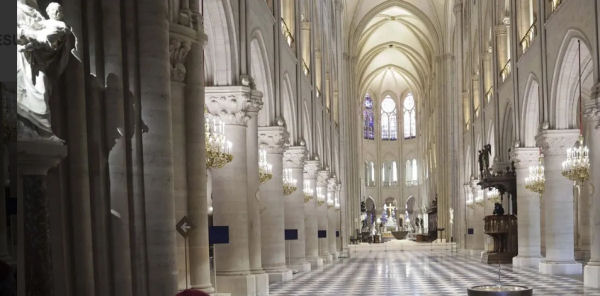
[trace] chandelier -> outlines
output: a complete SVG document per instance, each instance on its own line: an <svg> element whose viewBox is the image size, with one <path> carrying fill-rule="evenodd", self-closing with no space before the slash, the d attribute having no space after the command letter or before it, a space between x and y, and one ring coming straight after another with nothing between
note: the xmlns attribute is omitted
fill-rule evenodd
<svg viewBox="0 0 600 296"><path fill-rule="evenodd" d="M478 186L480 188L477 191L477 195L475 197L475 203L479 205L482 205L484 201L484 193L482 188Z"/></svg>
<svg viewBox="0 0 600 296"><path fill-rule="evenodd" d="M305 203L309 202L313 197L314 191L312 186L312 182L311 180L307 180L305 179L303 184L303 188L304 198Z"/></svg>
<svg viewBox="0 0 600 296"><path fill-rule="evenodd" d="M221 168L228 163L232 161L233 157L231 153L232 143L226 139L224 132L224 123L218 118L207 119L205 125L205 137L206 159L206 164L207 168Z"/></svg>
<svg viewBox="0 0 600 296"><path fill-rule="evenodd" d="M291 168L287 168L283 170L283 189L284 195L289 195L295 191L297 190L297 180L293 177Z"/></svg>
<svg viewBox="0 0 600 296"><path fill-rule="evenodd" d="M492 201L494 203L500 202L501 201L500 194L499 190L495 188L490 188L487 194L487 196L488 200Z"/></svg>
<svg viewBox="0 0 600 296"><path fill-rule="evenodd" d="M334 205L334 201L332 195L331 191L330 193L329 191L327 194L327 206L329 207L333 207Z"/></svg>
<svg viewBox="0 0 600 296"><path fill-rule="evenodd" d="M580 42L578 39L578 57L579 69L578 73L579 77L579 123L580 133L578 141L574 145L573 147L567 149L567 159L562 164L562 175L573 181L577 185L583 184L589 177L590 164L588 147L584 145L583 127L582 120L583 115L582 110L581 83L581 49Z"/></svg>
<svg viewBox="0 0 600 296"><path fill-rule="evenodd" d="M538 161L538 165L532 166L529 167L529 175L525 179L525 188L531 191L539 194L543 194L544 190L545 180L543 160L543 155L541 153ZM563 165L564 167L564 162Z"/></svg>
<svg viewBox="0 0 600 296"><path fill-rule="evenodd" d="M323 205L325 202L325 195L323 191L324 188L322 187L317 187L317 202L319 206Z"/></svg>
<svg viewBox="0 0 600 296"><path fill-rule="evenodd" d="M260 184L262 184L268 181L272 178L272 165L268 163L267 158L267 153L265 149L260 149L259 152L259 178Z"/></svg>

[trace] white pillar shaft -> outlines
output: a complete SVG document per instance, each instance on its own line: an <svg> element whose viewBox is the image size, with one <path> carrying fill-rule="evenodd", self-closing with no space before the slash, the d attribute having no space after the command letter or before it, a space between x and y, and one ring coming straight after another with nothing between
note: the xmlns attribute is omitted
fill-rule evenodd
<svg viewBox="0 0 600 296"><path fill-rule="evenodd" d="M598 183L600 176L600 109L596 100L596 104L586 110L587 128L588 132L587 143L590 150L591 175L587 185L581 190L589 190L589 184L593 184L595 187L592 193L590 193L590 205L589 216L591 238L590 239L590 259L584 269L584 286L589 287L600 288L600 186Z"/></svg>
<svg viewBox="0 0 600 296"><path fill-rule="evenodd" d="M512 158L516 160L517 196L518 218L518 256L513 259L513 264L519 266L526 266L537 267L541 257L540 202L541 196L525 188L525 179L528 175L530 166L538 165L539 153L539 148L516 148Z"/></svg>
<svg viewBox="0 0 600 296"><path fill-rule="evenodd" d="M304 207L304 196L302 188L303 180L303 171L301 166L296 168L291 168L293 178L297 179L297 189L291 194L287 196L284 196L285 204L285 229L296 229L298 232L298 240L291 240L287 241L288 246L286 252L289 259L289 263L293 265L305 263L305 236L304 213L303 209Z"/></svg>
<svg viewBox="0 0 600 296"><path fill-rule="evenodd" d="M328 245L328 238L331 234L329 230L328 223L328 218L327 207L326 203L319 205L317 203L317 209L318 231L325 231L326 237L318 237L319 252L319 256L323 258L324 260L328 260L330 255ZM321 189L324 193L326 190L326 186L316 186L323 188Z"/></svg>
<svg viewBox="0 0 600 296"><path fill-rule="evenodd" d="M262 259L263 269L268 272L273 272L285 270L285 252L284 229L284 212L282 172L282 153L268 151L267 156L267 160L272 166L272 179L265 183L261 187L261 196L263 207L261 214Z"/></svg>
<svg viewBox="0 0 600 296"><path fill-rule="evenodd" d="M574 239L573 232L574 228L573 205L573 182L561 175L561 165L565 155L546 155L546 168L545 172L546 176L546 187L544 197L544 201L546 205L544 214L546 223L546 230L545 234L546 242L546 260L553 261L574 261Z"/></svg>
<svg viewBox="0 0 600 296"><path fill-rule="evenodd" d="M316 178L312 178L310 179L306 179L303 181L312 183L312 188L313 194L312 199L304 204L305 233L305 251L306 257L312 261L316 260L319 255L318 232L318 221L316 213L317 209L316 204L316 195L313 193L316 192Z"/></svg>
<svg viewBox="0 0 600 296"><path fill-rule="evenodd" d="M262 273L261 238L261 221L259 209L259 203L257 198L257 194L259 186L258 175L258 140L257 135L258 131L257 122L257 112L249 112L250 118L248 122L247 135L247 157L248 197L247 197L249 221L249 259L250 269L255 273Z"/></svg>
<svg viewBox="0 0 600 296"><path fill-rule="evenodd" d="M225 124L225 134L228 140L232 142L232 161L222 168L212 170L213 188L213 226L229 226L229 244L215 244L216 271L218 275L240 274L247 273L249 269L248 224L248 215L246 199L247 195L247 178L245 173L247 169L246 156L246 126L242 125Z"/></svg>

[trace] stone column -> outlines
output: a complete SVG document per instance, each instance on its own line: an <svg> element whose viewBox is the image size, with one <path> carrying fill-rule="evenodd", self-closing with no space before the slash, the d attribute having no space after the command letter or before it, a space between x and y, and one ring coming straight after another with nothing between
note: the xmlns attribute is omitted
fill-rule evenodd
<svg viewBox="0 0 600 296"><path fill-rule="evenodd" d="M540 201L541 195L525 189L525 179L529 173L529 167L538 164L539 154L539 148L515 148L512 153L511 157L515 162L517 182L518 234L518 256L513 258L513 266L524 267L538 267L541 258Z"/></svg>
<svg viewBox="0 0 600 296"><path fill-rule="evenodd" d="M143 160L144 195L146 226L147 287L149 296L174 295L177 290L176 241L173 189L172 144L170 84L169 39L169 23L167 17L168 5L166 1L148 1L138 7L139 37L139 58L141 117L148 127L148 132L141 137L143 150L142 154Z"/></svg>
<svg viewBox="0 0 600 296"><path fill-rule="evenodd" d="M545 274L582 274L582 265L574 260L574 252L573 182L561 175L562 162L566 157L566 149L573 146L579 135L579 130L542 130L536 138L538 146L542 147L545 157L545 192L543 196L545 205L544 210L545 227L546 257L539 263L539 272Z"/></svg>
<svg viewBox="0 0 600 296"><path fill-rule="evenodd" d="M586 108L586 125L588 129L587 145L590 150L591 172L591 176L587 183L593 184L595 188L590 195L591 204L590 215L591 249L590 259L584 269L584 286L589 287L600 288L600 186L598 182L600 174L600 99L596 99L595 102ZM583 190L589 190L585 186Z"/></svg>
<svg viewBox="0 0 600 296"><path fill-rule="evenodd" d="M306 148L303 146L294 146L288 148L284 153L284 168L291 170L293 178L297 179L297 189L288 196L284 196L285 212L285 229L296 229L298 232L298 240L286 240L286 258L288 258L288 265L292 270L304 272L310 271L311 267L305 258L306 251L305 246L304 204L303 183L304 185L303 174L304 161L306 154Z"/></svg>
<svg viewBox="0 0 600 296"><path fill-rule="evenodd" d="M285 127L281 126L270 126L268 127L259 127L259 144L261 148L266 149L268 162L272 165L272 179L260 186L261 204L262 204L261 213L262 262L263 268L269 275L269 283L273 283L292 279L292 271L287 269L285 265L285 249L284 230L285 224L284 217L283 184L282 180L284 143L288 137Z"/></svg>
<svg viewBox="0 0 600 296"><path fill-rule="evenodd" d="M309 182L310 186L312 189L313 194L310 198L304 200L305 237L305 243L306 259L311 265L311 269L314 270L323 266L323 259L319 257L318 227L316 194L317 180L317 172L320 166L318 160L307 160L304 164L304 182Z"/></svg>
<svg viewBox="0 0 600 296"><path fill-rule="evenodd" d="M338 230L336 226L337 216L337 212L334 206L335 204L335 197L337 190L337 180L334 178L329 178L327 186L327 207L328 233L328 246L329 252L333 261L337 260L338 253L337 250L337 240L336 231Z"/></svg>
<svg viewBox="0 0 600 296"><path fill-rule="evenodd" d="M247 137L247 166L248 188L248 197L247 197L249 221L249 261L251 274L254 274L256 282L256 295L268 295L268 276L262 268L261 241L261 223L260 210L258 170L258 133L257 116L263 105L261 92L256 90L252 90L250 105L248 111L249 119L246 133Z"/></svg>
<svg viewBox="0 0 600 296"><path fill-rule="evenodd" d="M188 239L189 267L190 288L209 292L213 291L211 280L208 235L208 216L206 167L204 117L205 100L204 85L204 64L203 47L206 41L206 35L198 31L198 43L192 45L189 55L185 107L185 130L186 136L185 140L187 189L187 215L194 228L190 231Z"/></svg>
<svg viewBox="0 0 600 296"><path fill-rule="evenodd" d="M29 140L23 141L19 140L17 146L19 175L18 180L18 243L20 247L18 254L18 262L19 269L25 269L20 274L25 276L18 280L24 282L25 289L22 295L55 295L55 290L53 286L53 271L51 254L50 229L48 205L49 201L46 191L46 183L47 173L49 169L56 166L67 155L67 147L61 143L47 140Z"/></svg>
<svg viewBox="0 0 600 296"><path fill-rule="evenodd" d="M324 263L329 263L333 260L329 252L328 242L328 238L331 234L328 228L328 216L326 200L327 190L327 180L329 177L329 170L322 170L318 171L317 180L317 193L321 192L323 196L322 200L317 199L317 211L318 231L325 233L326 237L322 237L318 238L319 256L323 259Z"/></svg>
<svg viewBox="0 0 600 296"><path fill-rule="evenodd" d="M234 295L255 295L255 277L250 273L248 235L248 212L246 199L248 195L247 191L246 126L249 117L247 113L250 103L250 88L243 86L226 86L224 87L205 87L206 106L210 115L219 117L225 123L225 135L232 144L232 161L221 168L211 170L212 178L213 212L213 226L229 226L229 244L215 244L214 253L217 279L215 289L221 293L230 293Z"/></svg>
<svg viewBox="0 0 600 296"><path fill-rule="evenodd" d="M340 201L341 183L338 183L336 187L336 191L335 196L334 205L336 213L335 216L335 227L336 231L339 231L339 236L336 236L336 249L340 257L347 254L343 254L343 240L342 233L343 235L342 220L341 206Z"/></svg>

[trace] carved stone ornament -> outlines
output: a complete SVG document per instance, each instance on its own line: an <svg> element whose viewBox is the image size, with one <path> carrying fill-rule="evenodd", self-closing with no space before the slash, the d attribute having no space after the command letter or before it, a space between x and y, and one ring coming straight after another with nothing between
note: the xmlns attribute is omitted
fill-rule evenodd
<svg viewBox="0 0 600 296"><path fill-rule="evenodd" d="M258 127L258 143L260 148L266 149L267 153L274 154L279 154L283 153L285 143L288 138L288 134L285 127L277 126L270 126L266 127Z"/></svg>
<svg viewBox="0 0 600 296"><path fill-rule="evenodd" d="M536 137L536 142L539 147L542 147L543 152L545 156L566 156L566 152L568 148L572 147L578 139L579 135L579 130L575 129L565 129L563 130L544 130L539 133Z"/></svg>
<svg viewBox="0 0 600 296"><path fill-rule="evenodd" d="M306 155L306 148L302 146L292 146L285 150L283 157L283 164L284 168L290 168L303 169L304 160Z"/></svg>
<svg viewBox="0 0 600 296"><path fill-rule="evenodd" d="M584 115L587 121L590 121L592 125L595 129L600 129L600 105L599 107L600 102L598 102L590 105L585 108L585 110Z"/></svg>
<svg viewBox="0 0 600 296"><path fill-rule="evenodd" d="M250 118L248 111L251 105L250 97L250 89L242 86L228 86L226 87L206 87L205 92L206 99L205 103L208 113L221 119L225 124L232 125L243 125L245 126Z"/></svg>
<svg viewBox="0 0 600 296"><path fill-rule="evenodd" d="M317 173L320 168L320 165L318 160L308 160L304 162L304 179L313 179L313 180L317 178Z"/></svg>
<svg viewBox="0 0 600 296"><path fill-rule="evenodd" d="M262 96L263 98L263 93L257 90L252 90L251 93L249 104L250 102L250 104L248 108L248 112L252 112L257 113L262 109L263 105Z"/></svg>
<svg viewBox="0 0 600 296"><path fill-rule="evenodd" d="M179 37L171 36L169 42L170 66L171 64L170 75L173 81L181 82L185 81L187 71L185 66L185 62L188 55L191 49L192 42Z"/></svg>
<svg viewBox="0 0 600 296"><path fill-rule="evenodd" d="M322 171L318 171L317 180L317 185L323 187L327 186L328 179L329 177L329 171L327 170L320 170Z"/></svg>
<svg viewBox="0 0 600 296"><path fill-rule="evenodd" d="M510 155L511 159L515 162L515 168L519 170L523 169L527 170L531 166L537 165L540 157L539 148L535 147L531 148L516 148L511 151Z"/></svg>
<svg viewBox="0 0 600 296"><path fill-rule="evenodd" d="M327 188L328 192L336 192L337 190L337 180L334 178L329 178L327 184Z"/></svg>
<svg viewBox="0 0 600 296"><path fill-rule="evenodd" d="M70 27L63 20L63 13L61 5L55 2L48 4L46 11L49 18L45 19L38 10L37 2L33 0L19 0L17 4L17 96L18 136L19 140L30 139L46 139L56 141L61 141L54 134L51 126L49 101L52 94L53 87L66 67L75 43L75 39Z"/></svg>

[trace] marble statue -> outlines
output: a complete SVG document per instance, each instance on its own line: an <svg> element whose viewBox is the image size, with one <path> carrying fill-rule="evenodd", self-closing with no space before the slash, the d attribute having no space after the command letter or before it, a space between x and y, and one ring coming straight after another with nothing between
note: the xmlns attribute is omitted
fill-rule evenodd
<svg viewBox="0 0 600 296"><path fill-rule="evenodd" d="M30 138L58 140L51 128L49 100L52 93L52 87L66 67L70 54L75 42L71 29L63 21L63 14L61 5L54 2L50 3L46 9L49 19L44 18L38 10L38 6L35 0L18 0L17 6L17 106L19 138Z"/></svg>

